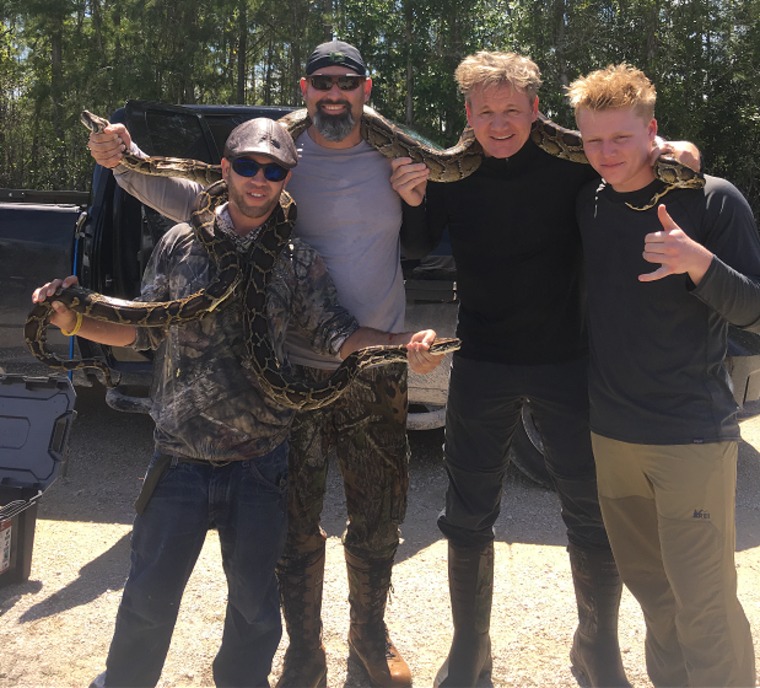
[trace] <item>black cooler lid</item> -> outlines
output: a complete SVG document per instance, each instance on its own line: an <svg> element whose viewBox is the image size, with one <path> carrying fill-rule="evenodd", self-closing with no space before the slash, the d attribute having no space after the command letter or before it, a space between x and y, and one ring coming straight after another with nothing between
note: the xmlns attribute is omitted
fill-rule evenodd
<svg viewBox="0 0 760 688"><path fill-rule="evenodd" d="M29 377L10 374L0 375L0 488L28 488L42 492L51 485L63 470L71 426L76 413L73 409L76 397L73 385L66 377Z"/></svg>

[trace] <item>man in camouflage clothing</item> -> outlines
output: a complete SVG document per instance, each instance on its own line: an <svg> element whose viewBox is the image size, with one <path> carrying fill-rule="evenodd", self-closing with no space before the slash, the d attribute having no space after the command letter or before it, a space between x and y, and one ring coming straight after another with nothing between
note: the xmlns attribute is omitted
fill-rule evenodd
<svg viewBox="0 0 760 688"><path fill-rule="evenodd" d="M244 365L245 347L241 301L232 298L200 320L164 329L98 322L75 314L56 300L51 321L70 337L75 334L104 344L156 350L152 414L155 422L155 452L138 506L132 537L132 565L119 610L105 672L94 681L95 686L154 686L160 677L184 589L210 527L218 530L229 591L223 640L212 667L216 686L266 686L281 629L275 566L282 552L286 530L288 455L287 436L294 412L267 399L252 372ZM267 294L267 312L274 347L282 357L286 328L298 328L318 352L342 358L358 348L372 344L408 345L410 365L423 372L434 368L438 359L425 351L436 335L431 331L391 334L360 326L338 302L335 288L318 253L296 239L280 253ZM282 192L298 159L294 144L285 130L269 119L248 120L233 131L225 147L222 169L229 200L217 210L214 231L226 234L245 260L260 233L269 230ZM173 227L156 246L144 277L141 301L164 301L185 297L208 285L213 272L208 255L188 222ZM53 297L57 289L76 283L76 276L47 283L34 292L34 302Z"/></svg>

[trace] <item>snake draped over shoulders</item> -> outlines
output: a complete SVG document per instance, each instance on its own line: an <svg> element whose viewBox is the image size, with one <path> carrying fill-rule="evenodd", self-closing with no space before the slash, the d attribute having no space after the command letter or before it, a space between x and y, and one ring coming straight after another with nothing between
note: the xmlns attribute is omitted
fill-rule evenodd
<svg viewBox="0 0 760 688"><path fill-rule="evenodd" d="M465 178L477 170L483 158L482 148L475 138L472 128L467 125L455 146L445 149L437 148L422 141L411 132L392 122L365 104L360 122L362 138L386 158L410 157L413 162L424 162L430 171L429 179L434 182L455 182ZM206 186L221 178L221 166L188 159L156 156L144 159L126 152L119 163L127 168L141 174L160 176L175 176L189 179ZM583 149L581 134L577 131L565 128L540 113L531 130L531 139L537 146L550 155L581 164L589 164ZM704 187L704 176L670 157L662 155L654 164L654 174L664 185L662 190L655 194L645 206L628 205L632 210L643 211L652 208L668 193L675 189L695 189ZM313 124L306 110L302 108L288 114L278 120L289 132L295 140ZM83 124L92 131L101 131L108 125L108 121L85 110L80 115Z"/></svg>

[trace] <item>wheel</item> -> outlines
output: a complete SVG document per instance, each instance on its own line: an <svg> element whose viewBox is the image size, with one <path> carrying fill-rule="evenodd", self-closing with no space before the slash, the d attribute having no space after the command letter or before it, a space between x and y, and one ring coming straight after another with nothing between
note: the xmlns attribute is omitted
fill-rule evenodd
<svg viewBox="0 0 760 688"><path fill-rule="evenodd" d="M544 457L543 441L539 430L536 425L528 401L522 407L522 420L515 432L509 452L509 459L520 471L524 475L532 481L548 489L554 489L554 485L546 467Z"/></svg>

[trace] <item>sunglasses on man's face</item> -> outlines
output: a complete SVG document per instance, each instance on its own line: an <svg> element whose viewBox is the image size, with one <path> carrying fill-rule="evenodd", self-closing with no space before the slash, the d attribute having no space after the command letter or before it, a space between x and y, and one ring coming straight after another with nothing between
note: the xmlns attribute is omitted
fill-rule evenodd
<svg viewBox="0 0 760 688"><path fill-rule="evenodd" d="M260 164L254 160L246 158L236 158L231 163L232 168L238 175L248 178L255 177L258 173L263 168L264 176L269 182L279 182L284 180L288 174L289 170L275 163Z"/></svg>
<svg viewBox="0 0 760 688"><path fill-rule="evenodd" d="M341 91L351 91L355 90L365 81L365 77L357 75L344 75L340 76L330 75L312 75L305 78L315 90L328 92L336 83Z"/></svg>

